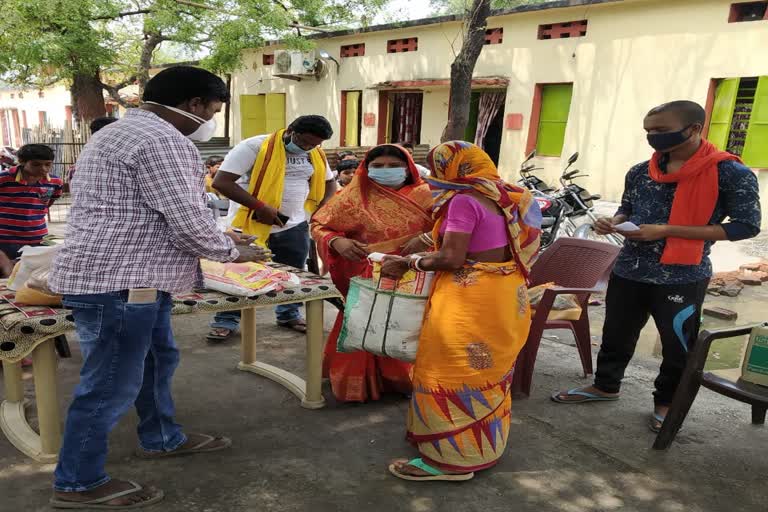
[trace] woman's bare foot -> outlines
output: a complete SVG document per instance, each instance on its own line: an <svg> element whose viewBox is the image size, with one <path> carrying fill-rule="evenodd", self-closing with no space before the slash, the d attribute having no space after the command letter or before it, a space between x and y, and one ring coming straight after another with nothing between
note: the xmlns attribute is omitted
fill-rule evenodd
<svg viewBox="0 0 768 512"><path fill-rule="evenodd" d="M135 487L130 481L113 479L103 485L87 491L77 492L70 492L54 491L54 496L56 500L78 503L82 503L100 499L111 495L125 491L129 491ZM142 488L132 493L101 503L102 505L123 506L134 505L138 503L155 499L159 496L162 496L162 492L154 487L142 487Z"/></svg>
<svg viewBox="0 0 768 512"><path fill-rule="evenodd" d="M585 387L562 391L552 396L552 399L557 402L564 403L577 403L593 401L608 400L613 400L618 399L620 393L606 393L593 386L587 386ZM590 398L591 394L594 398Z"/></svg>

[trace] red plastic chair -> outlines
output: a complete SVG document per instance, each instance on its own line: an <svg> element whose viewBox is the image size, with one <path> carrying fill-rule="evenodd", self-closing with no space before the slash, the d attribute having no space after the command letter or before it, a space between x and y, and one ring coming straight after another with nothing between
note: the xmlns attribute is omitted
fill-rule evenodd
<svg viewBox="0 0 768 512"><path fill-rule="evenodd" d="M574 334L585 377L593 373L590 329L588 311L589 298L592 294L605 291L613 266L621 248L612 244L583 239L569 238L559 238L546 250L540 256L532 268L530 276L531 287L554 282L557 287L546 290L533 316L531 328L526 344L520 353L516 362L512 388L513 394L529 396L531 388L535 362L543 333L546 329L570 329ZM562 294L576 295L582 310L579 320L549 320L548 317L556 297Z"/></svg>

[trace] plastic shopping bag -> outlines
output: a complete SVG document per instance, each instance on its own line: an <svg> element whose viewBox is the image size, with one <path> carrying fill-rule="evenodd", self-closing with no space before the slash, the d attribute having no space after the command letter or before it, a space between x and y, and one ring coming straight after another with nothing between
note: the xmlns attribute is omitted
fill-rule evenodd
<svg viewBox="0 0 768 512"><path fill-rule="evenodd" d="M389 279L381 276L381 271L384 254L380 253L373 253L368 256L373 268L373 282L378 283L377 287L379 290L392 291L411 295L428 296L430 292L435 273L430 271L424 272L420 272L413 270L409 270L398 280Z"/></svg>
<svg viewBox="0 0 768 512"><path fill-rule="evenodd" d="M250 297L262 295L274 291L280 291L287 288L292 288L300 285L300 279L294 273L278 270L263 264L254 262L238 263L224 263L202 260L201 265L204 277L204 286L209 289L232 295Z"/></svg>
<svg viewBox="0 0 768 512"><path fill-rule="evenodd" d="M64 246L60 245L49 246L23 247L20 251L22 255L18 267L10 277L7 285L9 289L16 291L23 287L33 272L40 269L48 271L58 251Z"/></svg>
<svg viewBox="0 0 768 512"><path fill-rule="evenodd" d="M337 348L338 352L348 352L363 350L378 355L387 356L407 362L415 361L427 297L423 296L390 291L378 290L373 281L357 278L352 278L345 305L343 325L338 339Z"/></svg>

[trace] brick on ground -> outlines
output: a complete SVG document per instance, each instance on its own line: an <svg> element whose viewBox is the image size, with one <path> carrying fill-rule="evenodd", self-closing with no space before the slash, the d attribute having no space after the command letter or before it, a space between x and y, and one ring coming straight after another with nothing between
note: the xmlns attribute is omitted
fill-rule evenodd
<svg viewBox="0 0 768 512"><path fill-rule="evenodd" d="M725 320L734 321L738 318L738 313L734 311L725 308L712 306L710 307L705 307L703 310L704 315L710 316L716 318Z"/></svg>

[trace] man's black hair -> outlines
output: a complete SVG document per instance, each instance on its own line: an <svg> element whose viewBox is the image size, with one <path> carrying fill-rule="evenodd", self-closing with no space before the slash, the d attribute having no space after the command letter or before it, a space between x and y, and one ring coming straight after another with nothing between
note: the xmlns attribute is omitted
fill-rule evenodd
<svg viewBox="0 0 768 512"><path fill-rule="evenodd" d="M94 134L104 127L117 121L118 119L111 117L100 117L95 119L90 123L89 127L91 134Z"/></svg>
<svg viewBox="0 0 768 512"><path fill-rule="evenodd" d="M230 95L225 83L221 78L204 69L190 66L173 66L162 71L149 80L143 94L143 101L151 101L161 104L175 107L192 99L199 97L206 103L216 100L223 102L229 101Z"/></svg>
<svg viewBox="0 0 768 512"><path fill-rule="evenodd" d="M55 159L55 153L51 147L41 144L28 144L21 147L17 152L17 157L19 161L28 162L33 160L52 161Z"/></svg>
<svg viewBox="0 0 768 512"><path fill-rule="evenodd" d="M355 155L354 151L347 150L343 150L343 151L338 152L338 158L341 159L345 158L347 156L355 156Z"/></svg>
<svg viewBox="0 0 768 512"><path fill-rule="evenodd" d="M298 134L306 133L311 134L326 140L330 139L333 134L333 130L329 122L325 117L318 115L307 115L305 116L301 116L296 119L289 125L288 129Z"/></svg>
<svg viewBox="0 0 768 512"><path fill-rule="evenodd" d="M220 164L224 161L224 157L217 155L214 155L210 156L206 159L205 164L207 167L211 167Z"/></svg>
<svg viewBox="0 0 768 512"><path fill-rule="evenodd" d="M703 126L706 122L706 112L704 108L696 102L685 100L680 100L663 104L652 109L648 114L649 116L666 112L673 112L686 127L694 124L699 124Z"/></svg>
<svg viewBox="0 0 768 512"><path fill-rule="evenodd" d="M359 165L359 160L342 160L338 162L336 169L339 173L347 170L352 170L356 169Z"/></svg>
<svg viewBox="0 0 768 512"><path fill-rule="evenodd" d="M413 150L414 148L414 144L410 142L399 142L398 144L406 149Z"/></svg>

